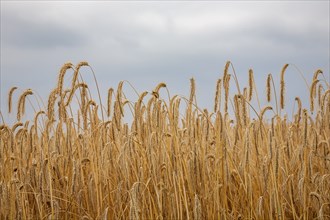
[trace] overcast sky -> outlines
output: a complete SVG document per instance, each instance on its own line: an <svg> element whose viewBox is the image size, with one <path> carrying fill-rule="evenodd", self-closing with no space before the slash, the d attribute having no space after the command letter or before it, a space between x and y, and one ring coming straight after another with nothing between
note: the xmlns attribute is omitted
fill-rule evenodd
<svg viewBox="0 0 330 220"><path fill-rule="evenodd" d="M139 92L150 91L160 82L166 82L171 94L189 95L189 80L192 76L196 79L198 100L201 107L212 108L216 80L222 76L224 66L227 60L232 60L242 88L247 84L248 68L253 68L260 94L258 98L265 100L265 81L268 73L273 73L276 80L284 63L294 64L309 80L316 69L321 68L329 78L329 1L257 1L253 2L241 1L205 2L183 1L179 2L145 1L116 2L104 1L91 2L85 1L78 2L50 1L1 1L1 111L7 118L7 92L13 86L18 86L22 91L30 87L46 99L51 89L55 86L58 72L62 64L69 61L75 64L83 60L87 60L94 70L104 97L109 87L117 87L119 80L128 80ZM288 103L297 95L307 96L307 88L295 67L290 65L286 74ZM93 85L90 69L84 68L82 73L88 84ZM129 87L125 86L124 90L132 99L136 99ZM288 107L287 112L291 114L292 108Z"/></svg>

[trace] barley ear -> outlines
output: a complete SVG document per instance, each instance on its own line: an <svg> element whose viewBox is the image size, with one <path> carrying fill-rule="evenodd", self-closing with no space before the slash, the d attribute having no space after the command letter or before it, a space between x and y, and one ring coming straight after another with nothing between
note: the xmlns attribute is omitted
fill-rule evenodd
<svg viewBox="0 0 330 220"><path fill-rule="evenodd" d="M227 61L225 67L225 68L223 72L223 77L221 78L225 79L228 73L229 65L230 65L230 61Z"/></svg>
<svg viewBox="0 0 330 220"><path fill-rule="evenodd" d="M77 89L81 87L81 88L86 89L88 88L88 85L84 83L80 83L76 85L70 90L69 97L67 98L67 102L65 103L65 107L67 107L70 103L72 100L74 94Z"/></svg>
<svg viewBox="0 0 330 220"><path fill-rule="evenodd" d="M264 115L267 110L272 110L274 109L270 106L267 106L263 108L260 114L260 121L262 121Z"/></svg>
<svg viewBox="0 0 330 220"><path fill-rule="evenodd" d="M280 90L281 92L280 101L280 105L281 109L284 109L284 104L285 100L284 102L285 96L284 98L285 94L285 84L284 77L285 71L289 65L290 64L285 64L282 69L281 71L281 75L280 88L281 86Z"/></svg>
<svg viewBox="0 0 330 220"><path fill-rule="evenodd" d="M254 79L253 70L251 69L249 69L249 93L248 100L250 101L252 100L253 92L253 83Z"/></svg>
<svg viewBox="0 0 330 220"><path fill-rule="evenodd" d="M318 91L318 105L321 106L322 91L323 89L324 91L324 88L322 84L319 84Z"/></svg>
<svg viewBox="0 0 330 220"><path fill-rule="evenodd" d="M86 61L82 61L77 64L77 69L80 69L80 67L85 66L89 66L89 63Z"/></svg>
<svg viewBox="0 0 330 220"><path fill-rule="evenodd" d="M228 111L228 106L229 90L229 84L231 76L229 73L224 80L224 83L225 87L224 85L225 95L225 113L229 112Z"/></svg>
<svg viewBox="0 0 330 220"><path fill-rule="evenodd" d="M320 69L318 69L314 72L313 77L313 81L315 81L318 77L319 74L323 74L323 71Z"/></svg>
<svg viewBox="0 0 330 220"><path fill-rule="evenodd" d="M21 116L24 115L25 111L25 99L27 95L32 95L33 93L31 89L29 89L25 91L19 98L17 113L17 120L19 121L21 120Z"/></svg>
<svg viewBox="0 0 330 220"><path fill-rule="evenodd" d="M201 203L200 199L199 199L197 194L195 194L194 203L194 220L198 220L202 219L202 212Z"/></svg>
<svg viewBox="0 0 330 220"><path fill-rule="evenodd" d="M314 99L316 95L316 86L319 81L318 79L315 79L312 84L310 90L310 109L312 113L314 110Z"/></svg>
<svg viewBox="0 0 330 220"><path fill-rule="evenodd" d="M190 81L190 94L189 103L192 104L193 102L193 100L195 96L196 89L195 82L194 78L191 78Z"/></svg>
<svg viewBox="0 0 330 220"><path fill-rule="evenodd" d="M138 100L136 104L136 113L140 112L141 108L140 110L143 99L148 93L147 91L144 92L139 95L139 96Z"/></svg>
<svg viewBox="0 0 330 220"><path fill-rule="evenodd" d="M235 116L236 116L237 124L238 125L242 124L241 123L241 113L239 103L239 98L242 96L238 95L235 95L234 98Z"/></svg>
<svg viewBox="0 0 330 220"><path fill-rule="evenodd" d="M18 88L16 87L12 87L9 92L8 97L8 113L11 113L12 107L12 98L13 92Z"/></svg>
<svg viewBox="0 0 330 220"><path fill-rule="evenodd" d="M68 69L72 68L73 64L69 62L67 63L66 63L61 67L60 72L58 78L57 91L59 95L61 95L63 86L63 82L65 74Z"/></svg>
<svg viewBox="0 0 330 220"><path fill-rule="evenodd" d="M74 72L74 73L71 83L71 90L69 95L69 99L68 100L72 99L72 98L74 91L75 85L78 78L79 71L82 66L89 66L88 62L84 61L83 61L79 63L78 63ZM67 106L69 102L69 100L66 105Z"/></svg>
<svg viewBox="0 0 330 220"><path fill-rule="evenodd" d="M88 111L91 105L93 106L97 106L96 105L95 101L91 100L90 99L87 103L83 112L83 117L84 121L83 119L84 126L83 124L84 130L87 130L87 126L88 126L87 122L88 116ZM92 120L91 118L90 120Z"/></svg>
<svg viewBox="0 0 330 220"><path fill-rule="evenodd" d="M303 113L304 125L304 147L308 146L307 145L307 141L308 127L308 111L305 109L303 109Z"/></svg>
<svg viewBox="0 0 330 220"><path fill-rule="evenodd" d="M299 123L301 119L302 105L301 101L299 97L296 97L295 100L297 102L298 106L298 117L297 122L299 125Z"/></svg>
<svg viewBox="0 0 330 220"><path fill-rule="evenodd" d="M107 105L107 116L110 117L111 109L112 97L114 89L113 88L109 88L108 90Z"/></svg>
<svg viewBox="0 0 330 220"><path fill-rule="evenodd" d="M17 128L24 125L22 124L24 123L18 122L16 122L13 126L11 130L12 130L12 133L14 133Z"/></svg>
<svg viewBox="0 0 330 220"><path fill-rule="evenodd" d="M118 85L117 92L117 97L116 95L117 99L117 103L118 102L121 115L124 116L122 101L123 101L122 96L122 89L124 81L120 81Z"/></svg>
<svg viewBox="0 0 330 220"><path fill-rule="evenodd" d="M76 82L78 78L79 71L82 66L89 66L88 62L83 61L79 63L78 63L74 72L74 76L73 76L71 84L71 88L74 88Z"/></svg>
<svg viewBox="0 0 330 220"><path fill-rule="evenodd" d="M243 122L245 126L247 123L247 113L246 98L245 98L247 95L247 90L248 89L244 88L243 93L243 95L239 95L239 96L242 106Z"/></svg>
<svg viewBox="0 0 330 220"><path fill-rule="evenodd" d="M55 103L57 96L57 91L58 91L56 87L55 89L53 89L49 96L48 101L47 111L47 115L49 119L49 121L55 120L54 119L54 109Z"/></svg>
<svg viewBox="0 0 330 220"><path fill-rule="evenodd" d="M221 79L218 79L217 82L216 87L216 91L214 103L214 112L218 112L217 111L219 108L219 101L221 94Z"/></svg>
<svg viewBox="0 0 330 220"><path fill-rule="evenodd" d="M268 74L267 81L266 89L267 91L267 101L270 102L271 100L271 79L272 75L270 74Z"/></svg>
<svg viewBox="0 0 330 220"><path fill-rule="evenodd" d="M38 119L39 115L44 114L46 113L44 111L40 111L36 113L34 119L34 124L35 132L37 135L38 125Z"/></svg>
<svg viewBox="0 0 330 220"><path fill-rule="evenodd" d="M162 88L166 87L166 84L162 82L160 83L156 86L156 87L152 92L152 93L155 98L159 98L159 90Z"/></svg>

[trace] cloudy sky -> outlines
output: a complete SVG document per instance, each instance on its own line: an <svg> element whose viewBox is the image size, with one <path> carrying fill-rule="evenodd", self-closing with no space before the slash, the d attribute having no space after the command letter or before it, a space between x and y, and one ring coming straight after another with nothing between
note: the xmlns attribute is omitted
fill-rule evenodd
<svg viewBox="0 0 330 220"><path fill-rule="evenodd" d="M329 1L232 1L205 2L185 1L176 2L148 1L129 1L125 2L113 1L80 2L48 1L1 1L1 112L7 117L7 92L13 86L18 86L22 91L30 87L45 99L56 83L58 71L63 63L70 61L75 64L83 60L88 61L96 74L101 91L105 95L108 87L117 87L119 80L128 80L139 92L150 91L160 82L166 82L172 96L176 94L189 95L189 80L192 76L196 79L198 100L201 107L212 108L216 80L221 77L226 60L232 60L242 88L247 84L248 68L253 68L259 92L260 99L264 100L265 82L268 73L273 73L276 80L284 63L290 63L286 76L287 83L288 101L298 95L307 96L307 88L300 76L299 70L308 80L317 68L322 68L329 79ZM91 86L93 83L90 69L84 68L81 73ZM136 99L130 87L126 86L123 91L132 99ZM289 105L287 112L291 114L292 110Z"/></svg>

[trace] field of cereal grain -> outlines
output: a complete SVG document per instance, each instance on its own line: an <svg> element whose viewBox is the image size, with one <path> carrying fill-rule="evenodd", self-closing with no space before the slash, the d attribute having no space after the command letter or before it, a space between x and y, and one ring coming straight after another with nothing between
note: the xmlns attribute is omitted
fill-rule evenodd
<svg viewBox="0 0 330 220"><path fill-rule="evenodd" d="M44 109L36 109L34 118L23 118L29 97L34 96L34 91L29 88L19 95L16 86L9 91L8 104L2 111L8 111L17 116L17 121L12 125L1 123L0 128L0 219L231 219L330 219L330 87L321 70L316 70L312 82L307 82L309 93L309 109L302 108L301 97L289 97L296 102L293 117L282 114L286 101L285 87L295 86L285 82L285 74L288 64L284 65L280 74L280 85L275 84L270 73L264 85L269 105L259 107L252 104L252 100L259 101L252 69L249 73L249 85L240 85L230 62L228 61L220 78L214 82L215 93L208 96L214 101L214 109L201 109L196 102L195 80L190 78L190 96L186 97L178 95L163 97L159 91L168 89L166 83L161 82L150 92L145 91L137 95L137 100L127 100L125 94L126 81L120 82L117 88L109 88L107 100L101 100L100 95L92 97L88 84L81 79L79 69L89 67L88 62L81 62L76 65L69 63L63 65ZM63 79L69 69L74 72L70 86L65 88ZM133 118L129 123L123 121L128 114ZM229 88L229 81L235 82L236 87ZM229 96L229 90L236 92ZM229 113L229 109L233 109L233 114Z"/></svg>

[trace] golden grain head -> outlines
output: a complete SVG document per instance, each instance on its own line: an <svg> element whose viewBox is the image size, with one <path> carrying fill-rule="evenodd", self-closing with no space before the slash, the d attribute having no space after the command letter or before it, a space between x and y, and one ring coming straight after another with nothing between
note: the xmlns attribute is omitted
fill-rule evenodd
<svg viewBox="0 0 330 220"><path fill-rule="evenodd" d="M252 100L253 92L254 79L253 70L251 69L249 69L249 96L248 100L250 101Z"/></svg>
<svg viewBox="0 0 330 220"><path fill-rule="evenodd" d="M271 100L271 85L272 75L270 74L268 74L266 87L267 93L267 101L270 102Z"/></svg>
<svg viewBox="0 0 330 220"><path fill-rule="evenodd" d="M281 109L284 109L285 102L284 98L285 100L285 83L284 76L285 72L289 65L290 64L285 64L282 69L281 71L281 75L280 88L281 86L280 91L280 103Z"/></svg>

